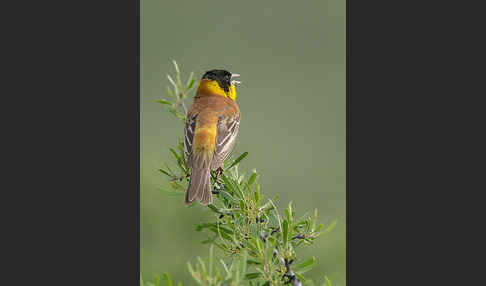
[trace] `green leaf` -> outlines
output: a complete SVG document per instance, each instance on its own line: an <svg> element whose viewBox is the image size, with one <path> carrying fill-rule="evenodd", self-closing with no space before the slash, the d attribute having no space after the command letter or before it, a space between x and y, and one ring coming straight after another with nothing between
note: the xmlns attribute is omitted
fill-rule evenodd
<svg viewBox="0 0 486 286"><path fill-rule="evenodd" d="M248 185L251 186L254 182L256 179L258 175L255 171L250 177L248 181Z"/></svg>
<svg viewBox="0 0 486 286"><path fill-rule="evenodd" d="M229 202L229 203L234 204L236 203L236 201L228 192L224 191L220 191L219 194Z"/></svg>
<svg viewBox="0 0 486 286"><path fill-rule="evenodd" d="M171 84L175 87L177 87L176 83L174 81L170 75L167 75L167 77Z"/></svg>
<svg viewBox="0 0 486 286"><path fill-rule="evenodd" d="M241 271L241 279L243 280L245 278L245 274L247 269L247 264L246 262L248 258L248 254L246 250L243 250L242 255L241 259L240 257Z"/></svg>
<svg viewBox="0 0 486 286"><path fill-rule="evenodd" d="M196 227L196 231L200 231L205 228L209 228L211 230L216 233L218 233L218 227L220 231L229 235L233 235L231 234L235 233L231 230L227 228L220 225L218 225L215 223L201 223Z"/></svg>
<svg viewBox="0 0 486 286"><path fill-rule="evenodd" d="M175 60L172 60L173 63L175 67L177 73L181 73L180 72L179 68Z"/></svg>
<svg viewBox="0 0 486 286"><path fill-rule="evenodd" d="M243 200L240 200L239 202L239 206L241 211L245 211L246 209L245 204ZM246 212L245 215L248 215Z"/></svg>
<svg viewBox="0 0 486 286"><path fill-rule="evenodd" d="M257 272L253 273L249 273L245 275L245 280L250 280L258 278L261 274Z"/></svg>
<svg viewBox="0 0 486 286"><path fill-rule="evenodd" d="M257 205L259 204L261 199L260 194L258 191L255 191L254 194L255 201Z"/></svg>
<svg viewBox="0 0 486 286"><path fill-rule="evenodd" d="M271 201L269 201L263 205L259 208L261 212L262 211L273 210L274 208L274 206Z"/></svg>
<svg viewBox="0 0 486 286"><path fill-rule="evenodd" d="M271 259L273 256L273 250L274 250L276 246L278 241L273 237L272 236L268 236L266 240L266 250L267 248L266 255L267 259Z"/></svg>
<svg viewBox="0 0 486 286"><path fill-rule="evenodd" d="M223 251L223 252L227 252L228 250L229 249L225 246L227 245L220 244L216 242L213 242L214 244L215 245Z"/></svg>
<svg viewBox="0 0 486 286"><path fill-rule="evenodd" d="M207 239L200 242L203 244L213 243L216 239L218 236L215 236L211 238L207 238Z"/></svg>
<svg viewBox="0 0 486 286"><path fill-rule="evenodd" d="M187 263L188 269L189 271L192 276L197 282L202 283L201 279L201 275L197 272L194 271L191 264L189 262Z"/></svg>
<svg viewBox="0 0 486 286"><path fill-rule="evenodd" d="M222 174L221 177L225 185L225 189L236 195L238 197L242 199L243 199L243 194L240 189L238 185L234 183L234 181L226 176L225 174Z"/></svg>
<svg viewBox="0 0 486 286"><path fill-rule="evenodd" d="M174 173L172 171L166 162L164 162L164 164L167 169L170 173Z"/></svg>
<svg viewBox="0 0 486 286"><path fill-rule="evenodd" d="M284 247L287 247L288 239L289 226L288 223L287 219L284 219L283 222L282 226L283 228L283 241Z"/></svg>
<svg viewBox="0 0 486 286"><path fill-rule="evenodd" d="M204 262L202 258L198 256L197 259L201 268L202 271L201 271L203 275L206 273L206 267Z"/></svg>
<svg viewBox="0 0 486 286"><path fill-rule="evenodd" d="M189 83L187 84L186 88L186 92L190 91L193 86L194 86L195 80L196 79L191 79Z"/></svg>
<svg viewBox="0 0 486 286"><path fill-rule="evenodd" d="M244 243L245 247L246 247L256 253L258 253L259 252L257 244L255 238L254 239L253 237L249 240L244 241Z"/></svg>
<svg viewBox="0 0 486 286"><path fill-rule="evenodd" d="M193 84L193 83L191 85L191 82L194 82L196 80L192 77L194 77L194 72L191 72L186 83L186 92L189 91Z"/></svg>
<svg viewBox="0 0 486 286"><path fill-rule="evenodd" d="M261 263L255 260L249 259L247 260L247 264L252 265L260 265Z"/></svg>
<svg viewBox="0 0 486 286"><path fill-rule="evenodd" d="M325 277L324 275L324 286L332 286L331 282L326 275Z"/></svg>
<svg viewBox="0 0 486 286"><path fill-rule="evenodd" d="M235 193L234 186L227 176L224 174L222 174L221 177L222 181L223 179L224 184L224 188L232 193Z"/></svg>
<svg viewBox="0 0 486 286"><path fill-rule="evenodd" d="M289 208L285 209L285 216L286 220L290 222L291 220L290 214L289 213L289 209L287 209Z"/></svg>
<svg viewBox="0 0 486 286"><path fill-rule="evenodd" d="M272 201L275 202L279 199L280 195L278 194L277 194L273 197Z"/></svg>
<svg viewBox="0 0 486 286"><path fill-rule="evenodd" d="M286 220L288 223L288 240L290 240L293 234L293 217L292 206L292 202L293 201L289 202L288 208L285 209Z"/></svg>
<svg viewBox="0 0 486 286"><path fill-rule="evenodd" d="M314 216L312 224L312 228L311 228L313 232L315 229L317 220L318 212L316 208L314 211Z"/></svg>
<svg viewBox="0 0 486 286"><path fill-rule="evenodd" d="M141 273L140 275L140 286L144 286L144 284L143 279Z"/></svg>
<svg viewBox="0 0 486 286"><path fill-rule="evenodd" d="M216 280L218 281L222 281L223 279L221 275L220 269L217 267L216 268Z"/></svg>
<svg viewBox="0 0 486 286"><path fill-rule="evenodd" d="M233 231L229 229L218 224L219 225L217 225L213 223L202 223L196 227L196 231L200 231L206 228L223 238L230 241L233 241L232 234L233 236Z"/></svg>
<svg viewBox="0 0 486 286"><path fill-rule="evenodd" d="M297 272L293 273L295 274L297 278L301 280L302 283L305 283L306 281L305 277L301 274Z"/></svg>
<svg viewBox="0 0 486 286"><path fill-rule="evenodd" d="M220 259L220 263L222 264L225 271L227 275L227 276L231 275L231 271L230 270L222 259Z"/></svg>
<svg viewBox="0 0 486 286"><path fill-rule="evenodd" d="M167 88L167 93L172 97L174 97L174 95L172 91L168 85Z"/></svg>
<svg viewBox="0 0 486 286"><path fill-rule="evenodd" d="M300 270L304 268L312 266L315 262L315 257L311 257L311 258L297 265L295 269L298 270Z"/></svg>
<svg viewBox="0 0 486 286"><path fill-rule="evenodd" d="M181 191L179 192L181 193L185 193L186 189L187 188L182 185L177 181L172 180L168 182L173 189Z"/></svg>
<svg viewBox="0 0 486 286"><path fill-rule="evenodd" d="M154 286L159 286L160 284L160 277L159 276L155 276L154 279Z"/></svg>
<svg viewBox="0 0 486 286"><path fill-rule="evenodd" d="M157 170L171 178L174 176L171 175L166 171L162 169L159 169Z"/></svg>
<svg viewBox="0 0 486 286"><path fill-rule="evenodd" d="M330 231L335 227L337 223L337 219L336 219L321 233L324 234Z"/></svg>
<svg viewBox="0 0 486 286"><path fill-rule="evenodd" d="M212 204L208 205L208 208L215 212L219 214L223 214L225 213L221 211L216 207Z"/></svg>
<svg viewBox="0 0 486 286"><path fill-rule="evenodd" d="M242 173L239 177L237 181L238 181L239 184L241 184L244 179L245 175L245 173ZM249 188L248 184L247 187Z"/></svg>
<svg viewBox="0 0 486 286"><path fill-rule="evenodd" d="M278 227L279 227L281 231L282 229L282 228L280 216L277 211L274 212L275 214L275 218L276 218L278 223ZM274 200L270 199L269 200L269 201L273 207L274 209L278 209L277 208L274 202L274 201L277 196L276 197L275 195ZM271 213L273 214L273 212Z"/></svg>
<svg viewBox="0 0 486 286"><path fill-rule="evenodd" d="M166 286L172 286L172 282L170 278L167 273L163 273L162 276L164 280Z"/></svg>
<svg viewBox="0 0 486 286"><path fill-rule="evenodd" d="M244 152L244 153L240 155L237 159L235 159L231 165L230 165L228 169L230 169L234 166L236 165L248 155L248 152Z"/></svg>
<svg viewBox="0 0 486 286"><path fill-rule="evenodd" d="M158 103L169 105L173 105L173 103L167 100L161 99L156 101Z"/></svg>
<svg viewBox="0 0 486 286"><path fill-rule="evenodd" d="M177 153L173 148L169 147L169 149L173 155L176 159L177 160L179 161L180 159L179 153L178 155Z"/></svg>
<svg viewBox="0 0 486 286"><path fill-rule="evenodd" d="M164 105L168 111L172 114L177 118L183 120L185 120L185 116L180 113L174 106L166 105Z"/></svg>

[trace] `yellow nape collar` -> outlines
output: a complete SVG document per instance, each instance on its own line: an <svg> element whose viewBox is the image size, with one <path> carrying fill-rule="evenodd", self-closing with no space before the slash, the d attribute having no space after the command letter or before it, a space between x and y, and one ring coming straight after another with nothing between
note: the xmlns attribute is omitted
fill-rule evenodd
<svg viewBox="0 0 486 286"><path fill-rule="evenodd" d="M229 90L228 92L225 92L219 85L217 81L205 79L203 79L198 83L198 87L196 92L196 96L201 95L209 95L213 94L215 95L219 95L235 100L236 96L236 93L235 88L233 84L230 85Z"/></svg>

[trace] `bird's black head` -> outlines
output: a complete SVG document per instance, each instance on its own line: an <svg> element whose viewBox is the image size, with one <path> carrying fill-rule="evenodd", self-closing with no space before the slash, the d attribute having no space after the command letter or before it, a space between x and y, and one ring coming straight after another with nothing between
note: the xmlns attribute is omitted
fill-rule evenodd
<svg viewBox="0 0 486 286"><path fill-rule="evenodd" d="M232 74L229 72L225 70L219 70L216 69L208 71L203 75L202 79L207 79L216 81L219 85L225 92L229 92L230 86L231 86L231 82Z"/></svg>

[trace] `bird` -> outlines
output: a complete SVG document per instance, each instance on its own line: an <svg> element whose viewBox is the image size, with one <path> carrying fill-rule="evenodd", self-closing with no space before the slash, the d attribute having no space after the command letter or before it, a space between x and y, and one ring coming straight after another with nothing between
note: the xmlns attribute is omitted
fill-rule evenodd
<svg viewBox="0 0 486 286"><path fill-rule="evenodd" d="M239 128L241 115L240 110L236 102L236 91L235 86L241 83L235 80L239 75L220 69L214 69L205 72L198 84L193 103L187 112L184 129L184 152L191 171L188 187L185 196L185 206L196 200L204 207L212 203L211 175L210 171L217 171L218 176L224 171L223 166L225 160L231 152L235 144Z"/></svg>

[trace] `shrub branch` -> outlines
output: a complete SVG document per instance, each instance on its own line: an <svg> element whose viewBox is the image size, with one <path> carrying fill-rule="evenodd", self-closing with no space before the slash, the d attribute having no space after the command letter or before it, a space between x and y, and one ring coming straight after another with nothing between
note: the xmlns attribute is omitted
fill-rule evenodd
<svg viewBox="0 0 486 286"><path fill-rule="evenodd" d="M323 224L317 225L317 210L314 211L314 215L297 218L291 201L287 206L281 216L276 205L278 197L265 199L258 182L259 174L255 169L247 175L239 172L239 165L249 153L245 152L234 159L232 153L224 163L224 172L218 173L212 172L211 180L215 202L207 207L214 213L213 220L196 225L196 231L205 231L208 238L201 243L210 245L208 259L197 257L195 265L188 263L188 269L195 282L200 285L214 286L233 285L287 285L297 286L303 283L314 285L311 280L306 280L304 274L316 264L316 258L312 257L304 260L297 258L296 249L302 245L311 245L317 237L331 230L335 226L336 220L322 232ZM179 138L176 147L169 150L176 167L173 171L166 163L159 171L165 176L171 190L161 190L169 195L183 197L189 181L190 169L184 156L183 141ZM166 76L172 86L167 88L169 99L162 99L157 101L165 106L166 110L184 123L187 110L184 101L195 83L192 72L185 84L182 83L180 70L177 63L173 61L176 72L175 81L170 75ZM214 247L218 248L225 258L218 261L214 260ZM141 285L159 286L160 277L156 277L154 283L141 281ZM164 273L163 280L167 286L173 286L168 275ZM325 277L322 285L331 286L329 279Z"/></svg>

